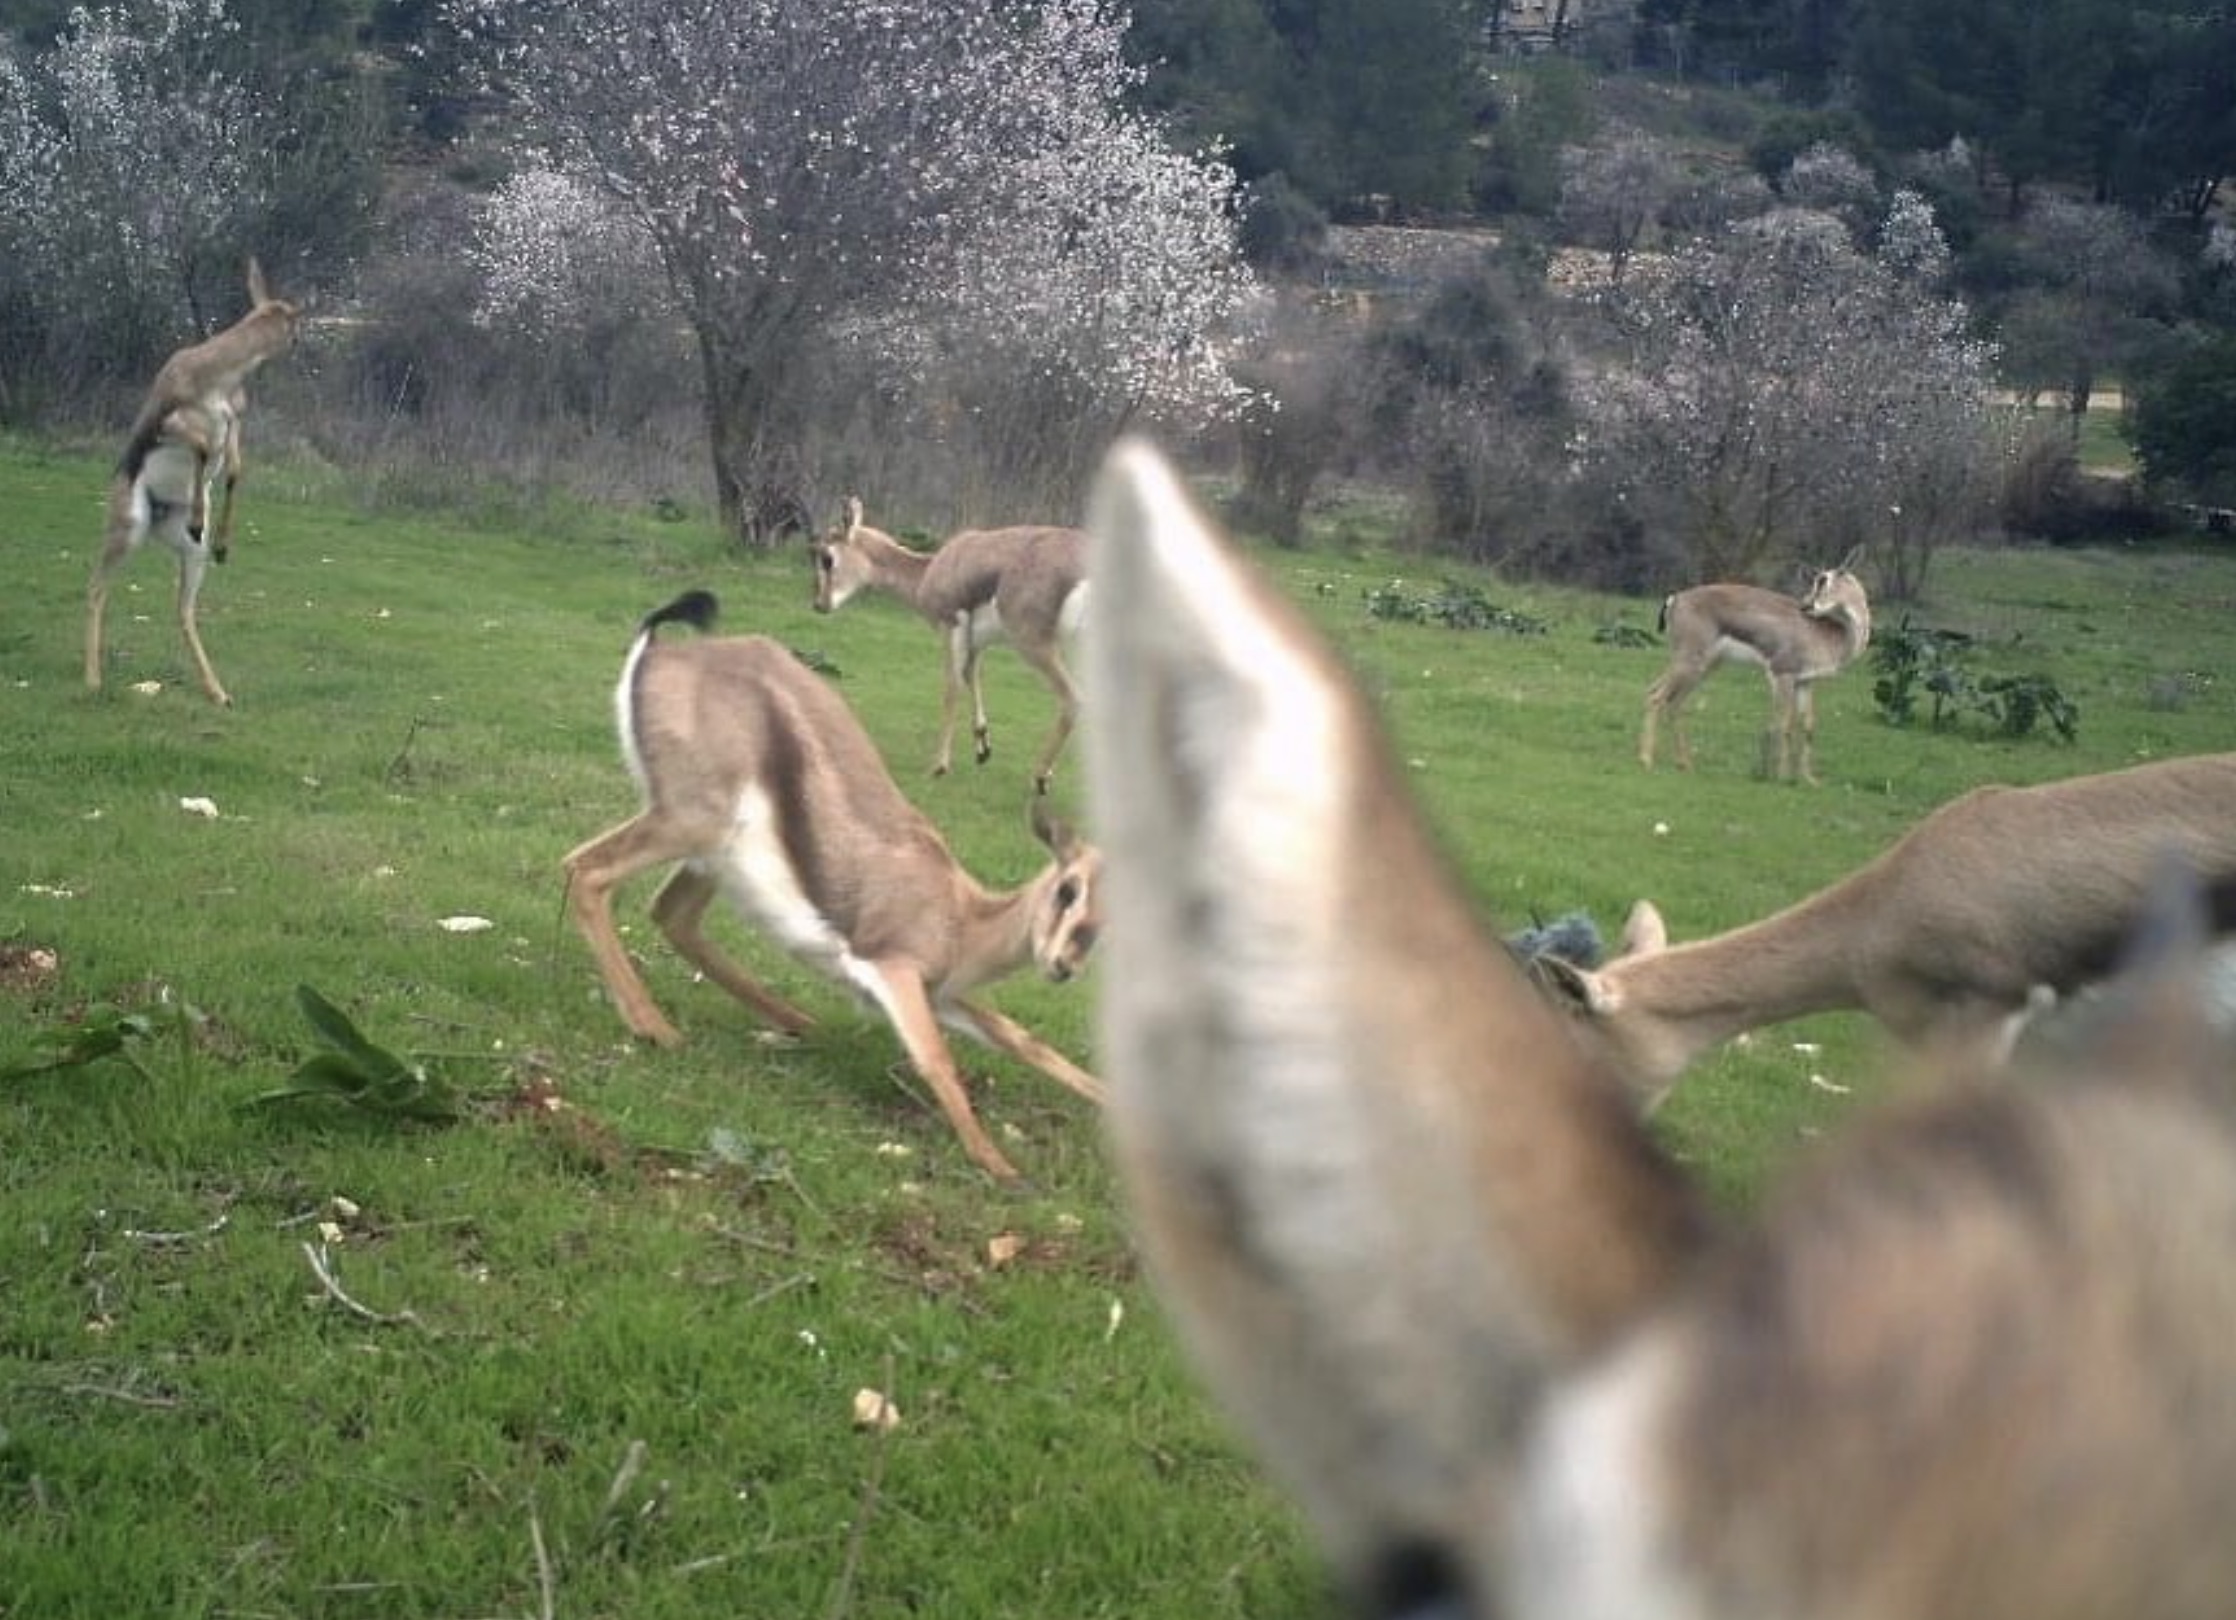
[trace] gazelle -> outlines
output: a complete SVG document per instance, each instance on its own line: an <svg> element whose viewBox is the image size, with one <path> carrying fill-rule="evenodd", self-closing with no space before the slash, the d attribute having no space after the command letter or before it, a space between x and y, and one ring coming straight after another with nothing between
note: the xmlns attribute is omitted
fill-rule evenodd
<svg viewBox="0 0 2236 1620"><path fill-rule="evenodd" d="M897 594L940 630L947 642L941 729L932 774L949 772L958 701L966 686L971 697L976 759L984 765L992 754L978 660L986 647L1007 640L1057 697L1058 715L1033 769L1035 790L1045 794L1059 756L1077 718L1077 691L1063 656L1062 639L1075 628L1085 600L1085 535L1076 529L1040 526L960 531L930 554L914 551L880 530L864 525L862 501L849 496L841 523L814 541L817 612L832 613L865 586Z"/></svg>
<svg viewBox="0 0 2236 1620"><path fill-rule="evenodd" d="M935 828L902 796L852 711L830 687L778 643L758 636L661 642L658 628L679 621L705 631L717 611L713 596L694 591L645 617L625 659L614 699L623 754L645 800L640 813L566 855L571 913L625 1022L637 1035L669 1047L682 1038L656 1005L617 937L610 910L613 889L648 867L676 865L651 908L660 930L687 961L782 1032L805 1033L812 1018L751 979L708 940L700 925L717 889L727 893L748 921L796 957L845 985L883 1012L973 1160L1002 1181L1018 1175L981 1127L940 1027L945 1024L1003 1050L1099 1104L1101 1083L1022 1026L971 997L972 991L1032 964L1057 983L1076 975L1096 940L1098 852L1050 818L1036 796L1031 821L1052 862L1020 889L990 892L960 866Z"/></svg>
<svg viewBox="0 0 2236 1620"><path fill-rule="evenodd" d="M1981 1065L2000 1060L2042 990L2063 996L2107 975L2119 945L2135 928L2160 861L2177 854L2206 886L2217 929L2236 927L2236 753L2177 759L2028 787L1981 787L1937 808L1867 866L1770 917L1703 940L1670 947L1660 911L1641 900L1625 925L1622 953L1595 971L1544 958L1543 974L1583 1015L1636 1095L1650 1107L1698 1055L1743 1031L1816 1012L1861 1008L1912 1047L1956 1046Z"/></svg>
<svg viewBox="0 0 2236 1620"><path fill-rule="evenodd" d="M1801 600L1748 584L1716 583L1693 587L1664 599L1659 620L1669 642L1669 663L1647 692L1639 756L1649 770L1655 765L1657 722L1668 715L1680 769L1691 769L1692 758L1682 713L1683 704L1721 661L1754 664L1764 670L1770 689L1770 713L1761 741L1759 772L1765 776L1813 782L1814 683L1839 672L1864 654L1872 631L1865 588L1845 564L1818 572Z"/></svg>
<svg viewBox="0 0 2236 1620"><path fill-rule="evenodd" d="M231 702L204 649L197 625L197 602L209 561L226 561L231 541L235 492L241 468L241 420L246 408L246 378L294 342L300 319L299 305L272 295L256 259L246 265L251 310L229 328L172 354L159 370L133 423L108 498L106 536L89 583L84 682L97 691L103 683L104 616L112 576L152 533L173 551L179 560L177 611L181 632L205 694L222 707ZM215 532L209 530L212 499L219 501Z"/></svg>
<svg viewBox="0 0 2236 1620"><path fill-rule="evenodd" d="M2236 1085L2183 975L2170 972L2083 1072L2040 1087L1994 1084L1924 1087L1811 1158L1743 1229L1720 1231L1599 1060L1469 915L1360 693L1297 613L1220 545L1149 451L1121 447L1095 494L1085 733L1108 920L1099 1012L1116 1150L1150 1269L1207 1378L1292 1492L1364 1613L1444 1620L2209 1620L2236 1590L2236 1242Z"/></svg>

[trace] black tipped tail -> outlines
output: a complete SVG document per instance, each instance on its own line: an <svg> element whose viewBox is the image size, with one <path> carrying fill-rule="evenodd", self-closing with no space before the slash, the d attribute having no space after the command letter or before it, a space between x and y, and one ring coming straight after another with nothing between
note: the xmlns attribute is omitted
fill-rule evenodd
<svg viewBox="0 0 2236 1620"><path fill-rule="evenodd" d="M640 633L649 635L661 625L681 621L702 632L709 630L718 614L717 598L708 591L695 589L685 593L666 605L653 611L640 622Z"/></svg>

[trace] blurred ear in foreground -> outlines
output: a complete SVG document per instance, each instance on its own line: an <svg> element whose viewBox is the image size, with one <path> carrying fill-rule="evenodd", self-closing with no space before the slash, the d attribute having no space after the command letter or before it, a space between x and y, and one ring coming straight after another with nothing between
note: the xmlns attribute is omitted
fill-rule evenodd
<svg viewBox="0 0 2236 1620"><path fill-rule="evenodd" d="M1352 1597L1381 1615L1742 1620L2220 1616L2236 1588L2236 1542L2217 1522L2236 1491L2236 1123L2225 1048L2202 1027L2191 954L2158 970L2127 1030L2088 1043L2121 1061L2040 1085L1955 1082L1868 1121L1801 1168L1749 1231L1718 1235L1605 1072L1478 924L1405 793L1359 692L1303 620L1207 526L1158 455L1135 442L1115 452L1092 501L1086 728L1095 832L1105 851L1101 1033L1117 1155L1154 1277L1209 1382L1297 1499Z"/></svg>

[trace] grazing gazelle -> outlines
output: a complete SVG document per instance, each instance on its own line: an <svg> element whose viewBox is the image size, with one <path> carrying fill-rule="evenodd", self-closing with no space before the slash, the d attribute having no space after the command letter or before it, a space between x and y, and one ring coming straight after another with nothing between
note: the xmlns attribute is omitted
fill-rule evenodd
<svg viewBox="0 0 2236 1620"><path fill-rule="evenodd" d="M675 621L706 630L717 611L713 596L693 591L645 617L625 660L614 700L623 755L645 801L642 812L566 855L571 912L629 1029L663 1046L682 1039L653 1001L616 934L610 907L614 888L652 866L677 867L653 902L652 917L681 956L780 1030L802 1034L813 1020L748 976L709 941L700 924L717 890L727 893L749 922L799 959L847 986L884 1013L973 1160L999 1179L1018 1175L979 1124L940 1025L960 1030L1029 1064L1092 1101L1102 1101L1100 1082L1020 1025L970 996L972 991L1032 964L1058 983L1080 970L1096 938L1098 854L1032 803L1032 825L1053 861L1020 889L991 892L960 866L935 828L905 800L852 711L827 683L776 642L758 636L662 642L656 630Z"/></svg>
<svg viewBox="0 0 2236 1620"><path fill-rule="evenodd" d="M2216 928L2236 927L2236 753L2171 760L2028 787L1981 787L1937 808L1867 866L1770 917L1703 940L1670 946L1660 911L1641 900L1625 925L1622 954L1595 971L1543 957L1537 966L1586 1019L1641 1102L1657 1102L1697 1055L1744 1031L1815 1012L1861 1008L1912 1047L1962 1048L1981 1064L2000 1060L2041 990L2064 996L2107 975L2119 944L2134 932L2160 861L2177 853L2205 886Z"/></svg>
<svg viewBox="0 0 2236 1620"><path fill-rule="evenodd" d="M1124 446L1096 493L1084 727L1108 922L1099 1011L1115 1144L1150 1270L1211 1383L1293 1493L1364 1613L1439 1620L2215 1620L2236 1587L2236 1092L2230 1062L2182 977L2169 971L2082 1072L2036 1087L1989 1081L1922 1088L1813 1156L1744 1226L1723 1231L1596 1056L1475 923L1360 693L1297 612L1216 541L1151 452Z"/></svg>
<svg viewBox="0 0 2236 1620"><path fill-rule="evenodd" d="M1657 722L1667 713L1680 769L1691 769L1692 758L1681 708L1717 664L1727 661L1760 666L1769 683L1771 709L1761 741L1759 771L1764 776L1813 782L1814 683L1839 672L1862 655L1870 640L1871 620L1865 588L1845 564L1818 572L1801 600L1748 584L1716 583L1693 587L1665 598L1659 619L1669 642L1669 663L1647 692L1639 753L1641 763L1651 770L1655 762Z"/></svg>
<svg viewBox="0 0 2236 1620"><path fill-rule="evenodd" d="M241 419L246 407L245 381L258 367L293 344L300 319L299 305L273 295L255 258L246 265L251 310L231 327L172 354L160 368L133 424L110 487L105 541L90 578L85 646L85 685L96 690L103 684L104 615L112 576L152 533L177 554L179 565L177 611L181 632L205 694L221 707L231 702L203 647L197 624L197 601L209 561L226 561L231 541L235 491L241 467ZM223 484L214 534L210 528L210 506Z"/></svg>
<svg viewBox="0 0 2236 1620"><path fill-rule="evenodd" d="M865 586L897 594L943 633L946 655L941 729L932 772L943 776L950 768L958 702L966 686L972 702L976 761L983 765L991 756L990 731L978 664L984 648L1006 640L1048 685L1058 701L1058 715L1033 769L1035 790L1044 794L1077 715L1077 694L1060 643L1075 626L1085 600L1085 534L1075 529L1041 526L960 531L929 554L914 551L880 530L864 525L861 500L848 497L841 522L814 542L816 611L832 613Z"/></svg>

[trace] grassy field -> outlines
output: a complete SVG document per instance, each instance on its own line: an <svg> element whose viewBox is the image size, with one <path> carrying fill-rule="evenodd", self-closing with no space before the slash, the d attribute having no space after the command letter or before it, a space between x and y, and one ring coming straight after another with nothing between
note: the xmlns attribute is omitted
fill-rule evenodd
<svg viewBox="0 0 2236 1620"><path fill-rule="evenodd" d="M195 692L171 623L168 559L142 557L113 603L110 689L91 697L78 680L83 581L100 526L101 463L0 443L0 532L13 572L0 612L0 1070L133 1020L124 1056L0 1081L0 1617L694 1615L1268 1616L1318 1612L1321 1580L1296 1526L1200 1399L1136 1270L1091 1111L1033 1073L973 1052L983 1116L1033 1186L1005 1194L973 1170L875 1022L732 931L739 952L825 1022L797 1046L764 1042L744 1010L679 969L624 900L654 993L691 1039L675 1054L630 1044L561 912L558 856L635 806L610 733L609 688L635 618L690 583L717 590L728 622L824 655L901 778L981 876L1012 882L1037 864L1022 812L1047 695L1010 657L991 660L996 762L926 780L938 696L934 637L890 601L815 618L803 554L742 560L698 526L580 510L465 521L359 510L315 473L256 468L235 558L205 594L204 635L240 707L216 713ZM1639 773L1630 756L1656 649L1595 641L1605 623L1652 624L1651 605L1475 581L1552 625L1537 638L1463 633L1368 618L1361 593L1419 566L1333 547L1272 560L1386 705L1407 767L1476 896L1506 923L1583 906L1611 930L1632 897L1652 894L1683 936L1742 922L1839 875L1958 790L2236 746L2226 662L2236 557L2177 551L1949 554L1921 617L1986 637L1996 666L2049 673L2082 707L2077 747L1898 732L1879 724L1860 673L1822 694L1818 791L1749 779L1761 683L1727 673L1703 691L1695 775ZM1858 1019L1829 1017L1762 1036L1706 1063L1659 1118L1672 1146L1732 1200L1873 1089L1884 1052ZM467 1096L460 1122L425 1126L322 1101L261 1103L316 1046L298 983ZM1070 1052L1087 1056L1092 976L1084 989L1015 981L993 999ZM880 1438L849 1419L860 1388L888 1390L903 1422Z"/></svg>

